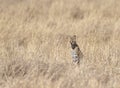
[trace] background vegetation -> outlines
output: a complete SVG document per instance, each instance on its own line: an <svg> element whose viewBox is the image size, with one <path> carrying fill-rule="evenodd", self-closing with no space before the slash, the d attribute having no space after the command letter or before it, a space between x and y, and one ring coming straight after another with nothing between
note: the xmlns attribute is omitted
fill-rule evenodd
<svg viewBox="0 0 120 88"><path fill-rule="evenodd" d="M120 0L0 0L0 88L120 88ZM72 63L69 39L70 35L71 36L75 34L77 35L77 41L84 56L80 63L80 66L76 66L71 64Z"/></svg>

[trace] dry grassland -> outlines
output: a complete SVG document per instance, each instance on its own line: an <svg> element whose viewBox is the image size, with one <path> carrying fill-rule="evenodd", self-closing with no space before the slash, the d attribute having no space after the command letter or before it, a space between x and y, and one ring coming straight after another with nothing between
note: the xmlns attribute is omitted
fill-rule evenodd
<svg viewBox="0 0 120 88"><path fill-rule="evenodd" d="M120 0L0 0L0 88L120 88ZM69 42L69 37L75 34L77 35L77 41L84 56L80 63L80 66L76 66L72 64L71 52L71 48Z"/></svg>

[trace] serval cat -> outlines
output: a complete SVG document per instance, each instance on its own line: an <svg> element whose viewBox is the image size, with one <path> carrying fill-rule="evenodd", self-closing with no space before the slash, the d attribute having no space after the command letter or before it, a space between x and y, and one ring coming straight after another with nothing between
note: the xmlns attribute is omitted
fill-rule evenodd
<svg viewBox="0 0 120 88"><path fill-rule="evenodd" d="M72 57L73 63L79 64L80 62L80 60L83 56L83 54L80 49L77 43L76 42L76 35L75 35L71 37L70 38L70 42L72 50Z"/></svg>

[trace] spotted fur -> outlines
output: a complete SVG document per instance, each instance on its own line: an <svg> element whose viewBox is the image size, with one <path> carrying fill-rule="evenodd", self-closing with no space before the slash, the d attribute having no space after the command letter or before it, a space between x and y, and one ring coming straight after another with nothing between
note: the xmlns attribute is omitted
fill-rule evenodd
<svg viewBox="0 0 120 88"><path fill-rule="evenodd" d="M73 62L79 64L80 63L80 59L84 56L83 55L77 43L76 42L76 35L74 35L74 36L70 38L70 42L72 50L72 58Z"/></svg>

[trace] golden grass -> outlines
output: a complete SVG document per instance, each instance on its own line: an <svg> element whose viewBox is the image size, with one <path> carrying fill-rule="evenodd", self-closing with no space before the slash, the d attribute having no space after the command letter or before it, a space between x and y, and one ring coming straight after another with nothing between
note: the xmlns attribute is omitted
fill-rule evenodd
<svg viewBox="0 0 120 88"><path fill-rule="evenodd" d="M119 12L120 6L120 1L118 0L57 0L0 0L0 88L120 88L120 37L120 10ZM71 52L69 41L69 37L75 34L77 35L77 41L84 56L80 63L80 66L76 66L72 65Z"/></svg>

